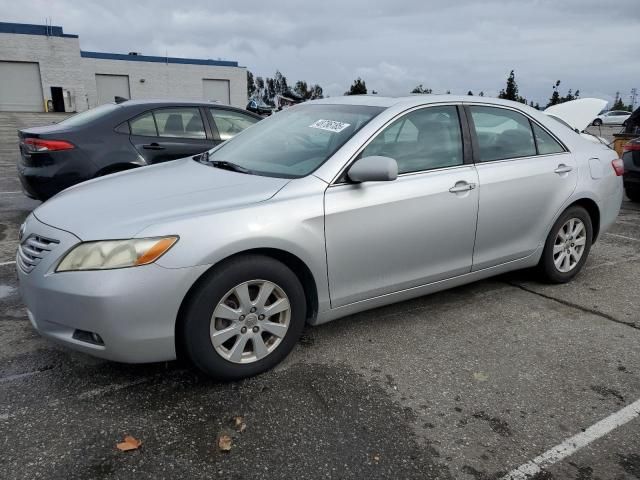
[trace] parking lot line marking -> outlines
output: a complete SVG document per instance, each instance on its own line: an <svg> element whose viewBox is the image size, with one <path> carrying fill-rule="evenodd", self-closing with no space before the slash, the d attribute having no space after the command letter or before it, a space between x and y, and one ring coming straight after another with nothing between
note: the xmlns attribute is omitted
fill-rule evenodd
<svg viewBox="0 0 640 480"><path fill-rule="evenodd" d="M16 263L15 261L8 261L6 262L0 262L0 267L3 266L12 265Z"/></svg>
<svg viewBox="0 0 640 480"><path fill-rule="evenodd" d="M11 191L7 192L0 192L0 194L8 195L13 194L18 194L23 192L20 191Z"/></svg>
<svg viewBox="0 0 640 480"><path fill-rule="evenodd" d="M10 376L2 377L0 379L0 383L3 383L31 376L43 372L40 370L36 371L19 374L9 375Z"/></svg>
<svg viewBox="0 0 640 480"><path fill-rule="evenodd" d="M623 235L608 232L604 234L610 236L612 236L628 240L640 242L640 239Z"/></svg>
<svg viewBox="0 0 640 480"><path fill-rule="evenodd" d="M571 437L537 457L505 475L501 480L524 480L533 476L541 472L543 467L547 467L556 463L571 455L596 440L606 435L615 429L627 423L640 415L640 399L594 424L582 432Z"/></svg>

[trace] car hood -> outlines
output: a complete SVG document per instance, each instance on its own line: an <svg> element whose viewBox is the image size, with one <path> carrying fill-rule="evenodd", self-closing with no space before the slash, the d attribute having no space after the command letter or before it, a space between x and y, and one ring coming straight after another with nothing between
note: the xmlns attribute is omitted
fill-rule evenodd
<svg viewBox="0 0 640 480"><path fill-rule="evenodd" d="M81 183L62 192L43 204L34 211L34 215L43 223L70 232L85 241L103 239L131 238L148 226L172 219L242 206L268 200L290 180L286 179L244 174L221 169L202 164L189 158L175 161L115 174Z"/></svg>
<svg viewBox="0 0 640 480"><path fill-rule="evenodd" d="M605 100L594 98L583 98L551 106L544 110L544 113L556 116L564 121L572 127L580 132L586 129L606 106L608 102Z"/></svg>

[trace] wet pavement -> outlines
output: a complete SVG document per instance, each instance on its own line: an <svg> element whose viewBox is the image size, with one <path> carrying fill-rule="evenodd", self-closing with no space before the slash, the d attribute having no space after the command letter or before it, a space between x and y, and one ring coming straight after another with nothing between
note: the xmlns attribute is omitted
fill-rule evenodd
<svg viewBox="0 0 640 480"><path fill-rule="evenodd" d="M37 203L22 197L11 169L0 165L0 444L0 477L13 479L60 478L235 478L349 478L496 479L640 398L640 205L625 202L617 224L595 244L585 269L570 285L552 286L538 283L530 272L518 272L349 317L317 328L308 328L294 352L275 370L243 382L215 383L179 362L134 366L111 363L66 350L40 338L31 328L17 293L14 260L18 226ZM640 479L640 418L636 418L535 476L541 479ZM144 442L138 450L123 453L115 447L128 433ZM233 439L229 453L217 449L218 437L227 434ZM240 432L233 423L238 415L247 428Z"/></svg>

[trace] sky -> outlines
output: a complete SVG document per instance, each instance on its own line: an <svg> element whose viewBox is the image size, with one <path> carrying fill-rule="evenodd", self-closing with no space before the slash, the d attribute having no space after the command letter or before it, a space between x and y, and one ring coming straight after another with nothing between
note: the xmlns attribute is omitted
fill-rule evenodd
<svg viewBox="0 0 640 480"><path fill-rule="evenodd" d="M124 53L135 51L148 55L235 60L258 76L271 76L279 69L292 86L298 79L320 84L328 96L342 95L356 77L363 77L368 88L382 95L406 95L419 83L437 93L465 94L470 91L496 97L513 68L522 97L546 104L556 80L561 80L561 95L568 89L579 89L582 97L596 97L612 101L617 90L628 104L631 88L640 86L640 9L637 0L397 0L393 1L327 0L313 2L265 0L184 0L180 2L160 0L82 0L0 0L0 21L44 24L47 17L67 33L79 34L82 50Z"/></svg>

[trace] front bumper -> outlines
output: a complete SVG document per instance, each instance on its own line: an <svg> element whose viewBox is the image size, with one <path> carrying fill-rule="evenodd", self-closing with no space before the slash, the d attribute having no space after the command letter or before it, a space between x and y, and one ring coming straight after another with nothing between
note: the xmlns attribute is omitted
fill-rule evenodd
<svg viewBox="0 0 640 480"><path fill-rule="evenodd" d="M26 223L24 240L33 234L58 240L58 244L28 273L17 267L20 293L27 308L32 325L43 336L74 349L105 359L128 363L141 363L172 360L176 358L175 339L175 325L180 305L190 287L208 266L178 269L168 269L154 264L138 267L113 270L53 273L61 257L80 240L67 232L50 227L40 222L31 215ZM74 338L76 330L97 333L105 344L99 345Z"/></svg>

